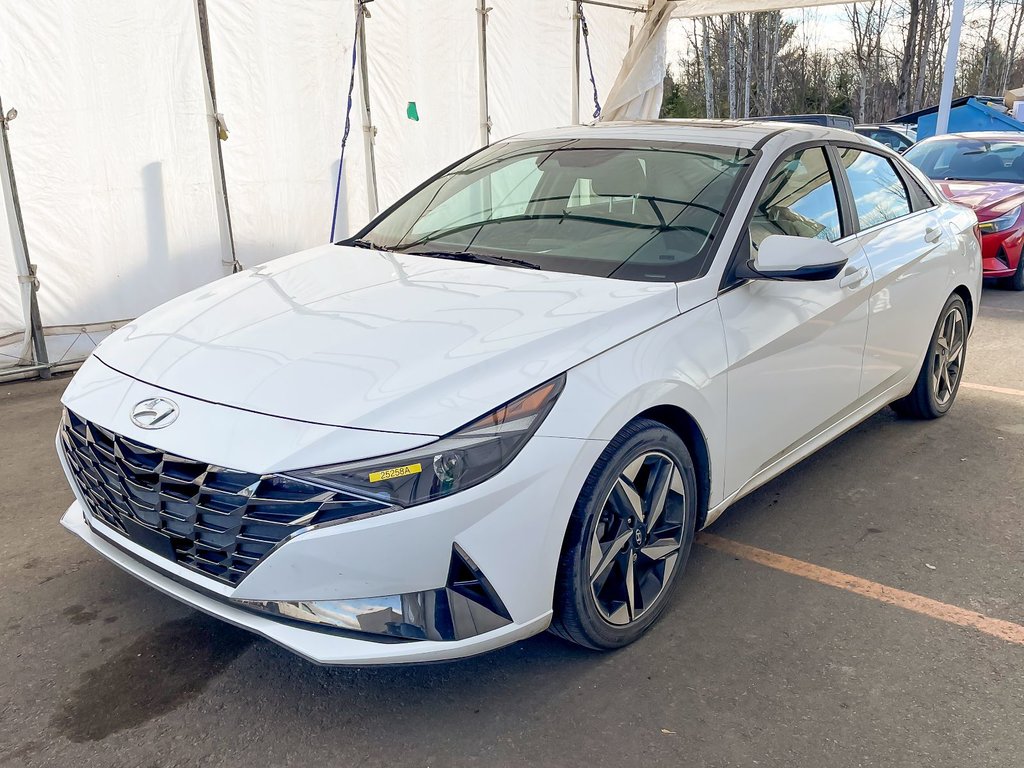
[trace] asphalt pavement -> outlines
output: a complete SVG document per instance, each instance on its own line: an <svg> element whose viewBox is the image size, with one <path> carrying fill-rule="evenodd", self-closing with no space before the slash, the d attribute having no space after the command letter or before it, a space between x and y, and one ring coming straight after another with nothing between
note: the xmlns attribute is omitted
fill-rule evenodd
<svg viewBox="0 0 1024 768"><path fill-rule="evenodd" d="M67 378L0 385L0 709L0 766L435 766L783 766L787 768L1024 766L1024 645L946 620L698 545L681 586L662 620L640 642L613 654L592 654L545 634L494 653L455 663L397 668L350 669L317 667L268 642L194 611L125 575L59 526L58 519L71 500L52 443ZM1015 624L1024 622L1024 295L987 288L958 401L947 418L927 423L903 421L885 410L735 506L709 530L714 535Z"/></svg>

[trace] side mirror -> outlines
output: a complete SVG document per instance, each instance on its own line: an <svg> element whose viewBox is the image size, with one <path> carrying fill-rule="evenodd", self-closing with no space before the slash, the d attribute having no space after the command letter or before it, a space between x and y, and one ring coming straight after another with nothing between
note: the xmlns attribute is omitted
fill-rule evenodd
<svg viewBox="0 0 1024 768"><path fill-rule="evenodd" d="M747 277L777 280L799 280L822 281L835 279L849 260L841 249L828 241L804 237L785 235L769 235L761 243L756 255L746 265L752 275L742 275Z"/></svg>

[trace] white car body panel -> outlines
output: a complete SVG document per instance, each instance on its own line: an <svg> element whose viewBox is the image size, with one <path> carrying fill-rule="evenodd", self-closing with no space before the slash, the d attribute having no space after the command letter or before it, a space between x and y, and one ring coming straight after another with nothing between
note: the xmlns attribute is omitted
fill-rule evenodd
<svg viewBox="0 0 1024 768"><path fill-rule="evenodd" d="M915 213L903 219L863 231L857 237L870 262L874 276L861 393L872 394L904 380L916 377L938 313L945 300L951 247L946 236L934 244L925 240L925 232L944 227L941 214L931 209Z"/></svg>
<svg viewBox="0 0 1024 768"><path fill-rule="evenodd" d="M678 313L673 286L458 262L326 245L284 258L197 289L121 328L95 354L110 367L166 390L261 413L319 424L440 436L551 377Z"/></svg>
<svg viewBox="0 0 1024 768"><path fill-rule="evenodd" d="M729 363L727 427L728 456L724 470L726 487L734 489L820 429L858 397L867 323L867 304L872 282L867 278L856 284L842 288L838 281L749 281L723 293L718 300L724 326ZM853 237L835 243L849 259L847 270L861 270L868 264L858 243ZM778 407L782 403L792 403L794 407Z"/></svg>
<svg viewBox="0 0 1024 768"><path fill-rule="evenodd" d="M127 439L200 462L266 475L394 454L429 443L563 372L565 388L531 439L506 468L480 484L433 501L360 519L308 527L281 542L232 587L148 551L93 515L57 442L76 500L61 522L107 558L165 593L323 663L376 664L457 658L498 647L547 628L566 525L588 475L610 440L639 413L691 420L707 473L700 486L707 524L729 505L912 388L940 309L953 290L965 291L976 314L981 284L980 253L971 212L936 197L936 207L837 241L850 262L833 281L723 281L734 243L746 234L745 218L772 163L802 141L858 140L853 134L809 126L685 122L574 127L527 136L532 139L587 137L670 140L758 149L760 156L718 236L721 246L705 274L684 284L632 282L324 245L214 283L157 309L107 338L72 381L62 401L76 415ZM509 624L464 640L385 643L324 632L242 609L232 599L306 601L375 598L444 588L454 545L470 555L512 616ZM178 420L159 430L142 429L129 418L133 405L154 396L172 400L181 408ZM926 245L923 233L935 222L943 237Z"/></svg>

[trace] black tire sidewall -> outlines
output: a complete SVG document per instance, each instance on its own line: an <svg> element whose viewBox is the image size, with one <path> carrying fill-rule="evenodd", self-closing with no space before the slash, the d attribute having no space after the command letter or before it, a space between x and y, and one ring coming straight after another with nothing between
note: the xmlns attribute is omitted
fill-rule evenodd
<svg viewBox="0 0 1024 768"><path fill-rule="evenodd" d="M599 649L617 648L633 642L655 622L670 601L670 596L685 568L694 538L697 500L695 468L688 450L677 434L655 421L638 420L629 425L611 442L594 467L573 512L573 534L568 541L563 564L569 573L563 573L564 601L575 615L575 623L585 636L584 644ZM679 469L685 487L683 537L676 566L669 583L655 605L645 611L637 621L624 627L611 625L603 619L595 603L590 586L587 563L589 545L605 499L625 467L639 455L656 449L671 457Z"/></svg>
<svg viewBox="0 0 1024 768"><path fill-rule="evenodd" d="M955 402L963 375L963 368L967 358L968 349L969 321L965 304L959 295L953 294L944 305L934 329L923 371L924 375L917 385L926 387L927 403L935 416L941 416L948 412ZM948 313L953 306L958 306L964 326L964 345L960 371L950 399L944 406L939 404L932 386L932 377L934 372L935 356L935 346L943 324Z"/></svg>
<svg viewBox="0 0 1024 768"><path fill-rule="evenodd" d="M1024 251L1022 251L1014 275L1008 278L1009 289L1016 291L1024 291Z"/></svg>

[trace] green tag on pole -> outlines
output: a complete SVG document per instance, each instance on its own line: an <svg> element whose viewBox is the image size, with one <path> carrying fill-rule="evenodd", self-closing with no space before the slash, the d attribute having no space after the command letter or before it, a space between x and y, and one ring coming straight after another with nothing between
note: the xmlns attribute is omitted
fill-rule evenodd
<svg viewBox="0 0 1024 768"><path fill-rule="evenodd" d="M409 101L407 107L407 117L411 120L415 121L419 121L419 117L417 107L415 102Z"/></svg>

